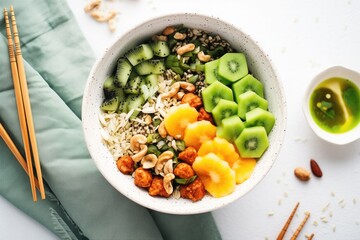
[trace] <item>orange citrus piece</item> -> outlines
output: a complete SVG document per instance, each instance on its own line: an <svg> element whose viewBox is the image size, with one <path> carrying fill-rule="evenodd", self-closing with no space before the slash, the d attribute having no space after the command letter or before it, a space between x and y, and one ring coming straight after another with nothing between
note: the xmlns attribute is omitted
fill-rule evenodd
<svg viewBox="0 0 360 240"><path fill-rule="evenodd" d="M213 153L210 153L204 156L198 156L195 160L193 164L193 168L197 175L204 185L205 189L214 197L219 198L231 194L235 189L236 184L235 181L235 174L234 170L232 170L227 162L221 159Z"/></svg>
<svg viewBox="0 0 360 240"><path fill-rule="evenodd" d="M240 158L238 153L236 151L234 145L229 142L225 139L217 137L214 138L214 139L204 142L201 146L198 151L198 156L203 156L209 153L213 153L215 154L222 159L228 162L228 164L232 167L234 163L235 162Z"/></svg>
<svg viewBox="0 0 360 240"><path fill-rule="evenodd" d="M186 146L190 146L195 148L197 151L200 147L205 141L213 139L216 135L216 126L215 126L208 121L204 120L202 120L189 124L187 127L185 131L184 140Z"/></svg>
<svg viewBox="0 0 360 240"><path fill-rule="evenodd" d="M183 139L185 130L189 124L197 121L197 118L199 114L196 109L192 107L188 104L181 104L181 105L173 107L168 111L164 119L164 121L165 127L169 135L178 139Z"/></svg>
<svg viewBox="0 0 360 240"><path fill-rule="evenodd" d="M252 158L240 158L233 164L232 168L235 172L236 183L238 184L242 183L251 177L256 165L256 159Z"/></svg>

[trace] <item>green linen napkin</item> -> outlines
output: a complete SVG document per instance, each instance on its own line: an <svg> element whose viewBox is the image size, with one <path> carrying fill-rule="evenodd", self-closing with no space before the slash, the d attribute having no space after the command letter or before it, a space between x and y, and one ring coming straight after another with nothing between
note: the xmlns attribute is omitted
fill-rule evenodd
<svg viewBox="0 0 360 240"><path fill-rule="evenodd" d="M9 8L10 4L14 5L23 52L36 133L46 188L47 199L33 204L28 178L2 140L0 140L0 194L16 206L51 230L61 239L97 239L101 240L134 239L221 239L211 213L185 216L169 215L146 209L132 202L115 190L102 176L96 168L87 151L82 132L80 114L83 89L90 69L94 61L93 55L65 1L51 0L29 0L25 3L20 0L2 0L0 6ZM8 131L19 148L23 147L20 132L7 49L4 24L1 16L0 31L0 83L0 121Z"/></svg>

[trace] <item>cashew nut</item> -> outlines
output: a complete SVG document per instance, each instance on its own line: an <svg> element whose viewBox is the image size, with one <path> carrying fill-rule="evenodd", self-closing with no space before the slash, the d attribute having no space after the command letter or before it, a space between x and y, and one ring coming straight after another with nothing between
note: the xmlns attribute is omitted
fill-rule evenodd
<svg viewBox="0 0 360 240"><path fill-rule="evenodd" d="M150 124L154 121L152 121L152 117L149 115L148 114L145 118L145 122L146 124Z"/></svg>
<svg viewBox="0 0 360 240"><path fill-rule="evenodd" d="M192 43L188 43L190 44L187 44L177 49L177 53L178 55L182 55L186 53L194 50L195 49L195 45Z"/></svg>
<svg viewBox="0 0 360 240"><path fill-rule="evenodd" d="M169 26L165 28L162 33L166 36L171 34L175 32L175 28L173 26Z"/></svg>
<svg viewBox="0 0 360 240"><path fill-rule="evenodd" d="M106 22L114 18L115 16L116 18L117 12L115 10L111 10L108 15L104 15L102 12L94 10L90 14L96 21L101 22Z"/></svg>
<svg viewBox="0 0 360 240"><path fill-rule="evenodd" d="M204 55L206 54L202 51L200 51L197 55L198 59L202 62L208 62L211 58L211 56L209 55Z"/></svg>
<svg viewBox="0 0 360 240"><path fill-rule="evenodd" d="M89 12L93 9L98 7L100 5L101 1L102 0L94 0L90 2L85 6L84 10L85 12Z"/></svg>
<svg viewBox="0 0 360 240"><path fill-rule="evenodd" d="M131 156L134 162L139 162L146 154L148 149L146 145L140 145L140 149L141 149L139 152L132 156Z"/></svg>
<svg viewBox="0 0 360 240"><path fill-rule="evenodd" d="M177 96L175 96L177 100L181 100L185 94L184 92L180 91L175 95Z"/></svg>
<svg viewBox="0 0 360 240"><path fill-rule="evenodd" d="M180 33L181 32L176 32L174 35L174 39L179 40L184 40L186 38L186 34Z"/></svg>
<svg viewBox="0 0 360 240"><path fill-rule="evenodd" d="M154 35L152 38L153 41L167 41L167 36L161 35Z"/></svg>
<svg viewBox="0 0 360 240"><path fill-rule="evenodd" d="M168 150L169 151L166 151L159 155L158 160L156 164L155 169L156 173L158 173L162 172L164 166L166 162L174 157L174 153L172 151Z"/></svg>
<svg viewBox="0 0 360 240"><path fill-rule="evenodd" d="M167 136L167 132L166 130L164 121L162 121L159 126L158 128L158 132L162 138L165 138Z"/></svg>
<svg viewBox="0 0 360 240"><path fill-rule="evenodd" d="M173 173L173 160L171 159L167 161L164 166L164 174L166 175L170 173Z"/></svg>
<svg viewBox="0 0 360 240"><path fill-rule="evenodd" d="M170 98L177 94L180 88L180 84L181 83L177 82L175 83L171 86L171 90L165 93L161 94L161 98L163 99Z"/></svg>
<svg viewBox="0 0 360 240"><path fill-rule="evenodd" d="M196 89L195 85L191 83L183 81L181 82L179 82L181 88L189 92L194 92Z"/></svg>
<svg viewBox="0 0 360 240"><path fill-rule="evenodd" d="M164 175L163 184L164 188L167 193L170 194L173 192L173 188L171 180L172 181L175 177L176 176L172 173L171 173Z"/></svg>
<svg viewBox="0 0 360 240"><path fill-rule="evenodd" d="M142 167L145 169L149 169L155 167L157 160L157 156L154 154L149 154L145 156L144 156L142 160L141 161Z"/></svg>
<svg viewBox="0 0 360 240"><path fill-rule="evenodd" d="M130 145L132 149L136 151L140 150L140 146L145 144L147 143L147 139L144 135L138 134L136 135L134 135L130 140Z"/></svg>

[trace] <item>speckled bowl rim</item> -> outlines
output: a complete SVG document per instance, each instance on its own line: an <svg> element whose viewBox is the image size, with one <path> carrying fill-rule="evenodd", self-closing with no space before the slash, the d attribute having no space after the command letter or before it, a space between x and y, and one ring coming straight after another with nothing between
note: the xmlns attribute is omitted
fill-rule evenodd
<svg viewBox="0 0 360 240"><path fill-rule="evenodd" d="M360 73L345 67L341 66L334 66L326 69L317 74L312 80L304 94L303 101L303 112L308 123L310 127L317 136L326 141L333 144L340 145L344 145L355 141L360 138L360 122L352 129L346 132L340 134L336 134L330 133L319 127L315 122L311 115L309 106L311 94L316 87L323 81L330 78L334 77L338 77L348 79L356 85L360 90Z"/></svg>
<svg viewBox="0 0 360 240"><path fill-rule="evenodd" d="M83 130L87 147L94 162L101 173L112 186L129 199L147 208L164 213L185 215L209 212L227 205L242 197L255 187L266 175L273 165L279 153L284 140L286 130L287 110L286 101L282 84L269 57L251 37L235 26L216 17L193 13L176 13L162 16L148 20L120 36L104 53L95 63L90 73L85 87L82 108L82 116ZM237 186L235 191L230 195L220 198L214 198L208 195L200 201L194 203L187 199L161 198L149 196L146 191L135 186L131 177L120 173L117 169L115 162L106 147L101 141L100 130L100 125L98 118L102 95L102 83L110 73L116 59L122 55L127 48L133 47L144 39L160 31L167 26L181 23L188 27L203 29L218 34L230 42L235 49L246 54L250 71L263 82L266 97L269 102L269 110L275 114L276 122L269 136L270 146L263 156L258 162L254 172L248 180ZM138 37L138 31L148 32ZM104 70L105 64L108 70ZM262 66L258 70L258 65Z"/></svg>

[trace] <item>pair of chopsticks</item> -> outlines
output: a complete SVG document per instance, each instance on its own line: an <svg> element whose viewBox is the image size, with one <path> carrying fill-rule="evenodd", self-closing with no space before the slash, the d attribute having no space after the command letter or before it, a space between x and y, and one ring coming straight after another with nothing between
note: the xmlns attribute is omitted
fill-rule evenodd
<svg viewBox="0 0 360 240"><path fill-rule="evenodd" d="M283 227L277 238L277 240L282 240L294 216L299 205L299 202L297 202L289 217ZM304 218L294 233L290 240L294 240L296 239L310 216L310 212L306 212ZM312 233L308 239L309 240L310 240L315 236Z"/></svg>
<svg viewBox="0 0 360 240"><path fill-rule="evenodd" d="M12 30L10 27L9 15L6 8L4 8L4 15L8 45L9 57L13 82L14 86L16 101L22 136L25 150L26 162L23 158L3 126L0 123L0 135L17 159L28 175L30 180L31 190L34 201L37 201L36 187L38 188L42 199L45 199L45 192L42 178L42 174L36 140L31 108L28 89L20 44L14 9L10 5L11 24ZM34 162L37 178L34 176L33 161Z"/></svg>

